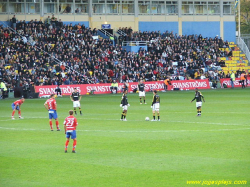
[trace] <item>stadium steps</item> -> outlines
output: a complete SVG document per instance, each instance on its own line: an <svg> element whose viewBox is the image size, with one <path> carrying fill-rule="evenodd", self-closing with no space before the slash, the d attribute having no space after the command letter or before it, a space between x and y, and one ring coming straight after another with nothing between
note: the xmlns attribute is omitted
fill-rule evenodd
<svg viewBox="0 0 250 187"><path fill-rule="evenodd" d="M107 32L106 33L104 29L99 29L97 32L97 34L103 38L104 39L109 39L112 35Z"/></svg>
<svg viewBox="0 0 250 187"><path fill-rule="evenodd" d="M117 32L118 34L123 36L127 36L127 34L122 30L121 29L117 30Z"/></svg>
<svg viewBox="0 0 250 187"><path fill-rule="evenodd" d="M246 57L246 55L242 53L239 48L234 42L230 42L229 44L229 48L220 48L220 50L229 52L232 51L232 57L221 57L220 59L225 61L225 63L226 67L221 67L224 71L226 75L229 72L234 71L234 72L240 69L241 70L246 70L250 71L250 67L249 62Z"/></svg>

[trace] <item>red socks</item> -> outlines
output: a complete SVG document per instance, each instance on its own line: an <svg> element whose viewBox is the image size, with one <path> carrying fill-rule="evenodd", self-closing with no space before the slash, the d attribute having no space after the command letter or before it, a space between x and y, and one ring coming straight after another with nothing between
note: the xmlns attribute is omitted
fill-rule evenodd
<svg viewBox="0 0 250 187"><path fill-rule="evenodd" d="M73 143L73 149L74 151L77 143L77 140L74 140Z"/></svg>
<svg viewBox="0 0 250 187"><path fill-rule="evenodd" d="M76 143L77 145L77 140L73 140L73 151L75 151ZM65 150L67 151L68 146L69 142L69 140L66 140L65 145Z"/></svg>
<svg viewBox="0 0 250 187"><path fill-rule="evenodd" d="M53 130L52 123L52 121L49 121L50 126L51 130ZM58 130L59 128L59 123L60 122L56 121L56 126Z"/></svg>
<svg viewBox="0 0 250 187"><path fill-rule="evenodd" d="M69 140L66 140L65 145L65 149L66 151L69 143Z"/></svg>
<svg viewBox="0 0 250 187"><path fill-rule="evenodd" d="M59 128L59 123L60 122L56 121L56 126L58 130Z"/></svg>
<svg viewBox="0 0 250 187"><path fill-rule="evenodd" d="M51 130L53 130L52 123L52 121L49 121L50 126Z"/></svg>
<svg viewBox="0 0 250 187"><path fill-rule="evenodd" d="M21 111L19 109L18 114L20 118L21 116ZM14 118L15 110L13 110L12 114L12 118L13 116Z"/></svg>

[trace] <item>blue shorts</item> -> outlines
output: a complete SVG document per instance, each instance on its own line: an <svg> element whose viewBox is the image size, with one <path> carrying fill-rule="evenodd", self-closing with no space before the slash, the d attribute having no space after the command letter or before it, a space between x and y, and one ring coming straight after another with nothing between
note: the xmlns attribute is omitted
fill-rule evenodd
<svg viewBox="0 0 250 187"><path fill-rule="evenodd" d="M58 118L56 110L49 110L49 119L55 118L54 119Z"/></svg>
<svg viewBox="0 0 250 187"><path fill-rule="evenodd" d="M12 105L12 110L15 110L13 109L19 110L19 104L15 109L15 104L13 102L12 104L11 107Z"/></svg>
<svg viewBox="0 0 250 187"><path fill-rule="evenodd" d="M75 139L76 137L76 130L71 130L73 131L66 131L66 138L70 138L71 136L71 139Z"/></svg>

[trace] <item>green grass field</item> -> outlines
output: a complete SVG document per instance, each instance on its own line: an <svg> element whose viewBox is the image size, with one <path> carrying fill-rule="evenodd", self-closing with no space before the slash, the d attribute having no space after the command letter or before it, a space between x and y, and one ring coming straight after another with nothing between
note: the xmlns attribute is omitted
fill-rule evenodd
<svg viewBox="0 0 250 187"><path fill-rule="evenodd" d="M69 153L64 153L65 136L64 131L50 131L48 120L48 114L43 105L46 99L28 99L22 106L22 112L23 120L19 120L16 113L16 120L11 120L11 104L15 99L0 100L0 186L27 187L71 187L75 186L100 187L166 187L201 186L204 181L231 181L232 186L250 186L250 139L249 108L250 104L249 95L249 89L237 89L233 90L225 89L218 90L206 90L202 91L207 103L203 103L202 117L196 117L195 102L189 103L194 96L194 91L183 91L160 93L161 99L161 122L144 121L147 115L152 120L151 102L153 93L147 93L146 105L139 105L138 94L128 94L129 108L126 122L120 120L122 110L119 106L121 98L121 94L113 95L95 95L83 96L81 103L84 116L78 115L77 141L76 154L71 153L72 145L72 139L69 144ZM73 104L68 97L57 98L60 127L63 130L63 122ZM247 184L235 185L234 181L247 181ZM200 185L196 184L190 185L188 181L201 181ZM224 183L218 186L226 186Z"/></svg>

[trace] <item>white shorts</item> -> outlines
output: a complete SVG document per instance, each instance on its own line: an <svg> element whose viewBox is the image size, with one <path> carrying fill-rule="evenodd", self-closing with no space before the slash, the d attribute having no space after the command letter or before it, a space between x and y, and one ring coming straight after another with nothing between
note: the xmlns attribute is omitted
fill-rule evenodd
<svg viewBox="0 0 250 187"><path fill-rule="evenodd" d="M139 97L145 97L145 91L139 91Z"/></svg>
<svg viewBox="0 0 250 187"><path fill-rule="evenodd" d="M202 102L196 102L196 107L201 107L202 106Z"/></svg>
<svg viewBox="0 0 250 187"><path fill-rule="evenodd" d="M155 103L154 105L153 103L153 107L152 110L155 111L159 111L160 109L160 104L159 103Z"/></svg>
<svg viewBox="0 0 250 187"><path fill-rule="evenodd" d="M80 107L80 102L78 101L73 101L73 107L75 108L76 107Z"/></svg>
<svg viewBox="0 0 250 187"><path fill-rule="evenodd" d="M129 108L127 107L129 106L125 105L121 107L124 109L122 110L127 110Z"/></svg>

